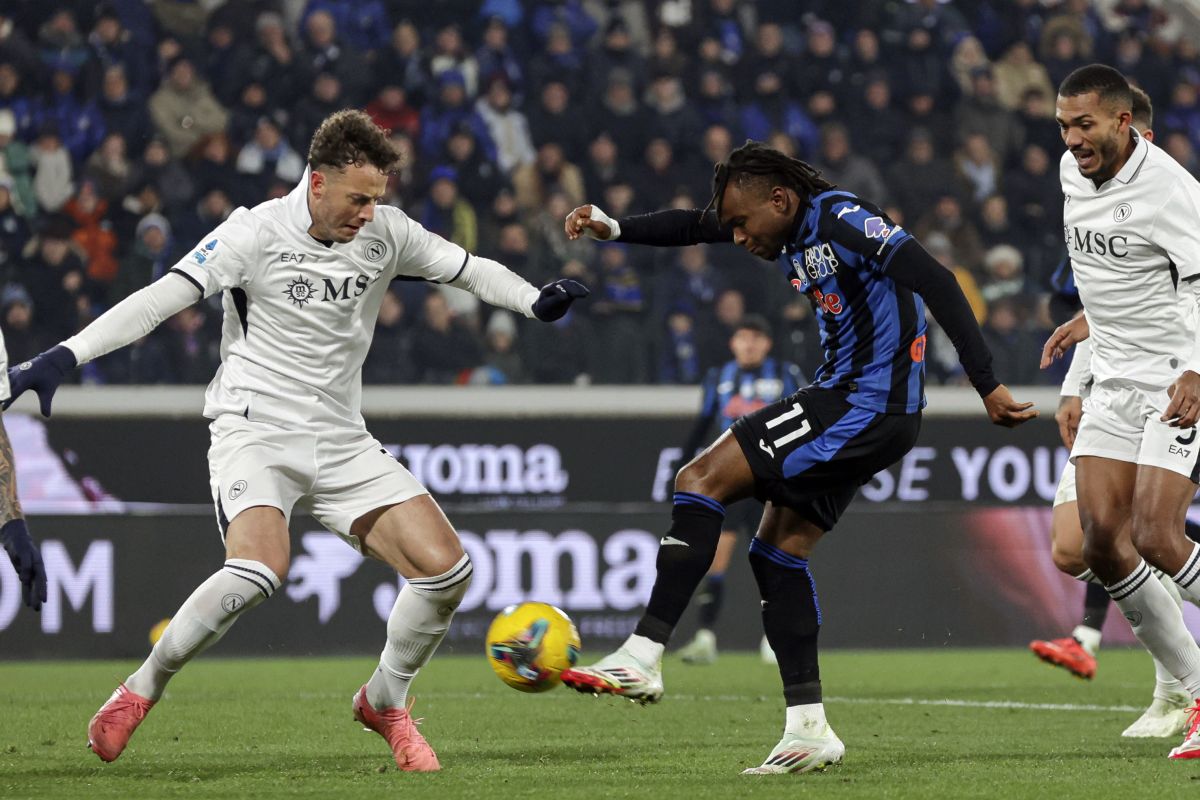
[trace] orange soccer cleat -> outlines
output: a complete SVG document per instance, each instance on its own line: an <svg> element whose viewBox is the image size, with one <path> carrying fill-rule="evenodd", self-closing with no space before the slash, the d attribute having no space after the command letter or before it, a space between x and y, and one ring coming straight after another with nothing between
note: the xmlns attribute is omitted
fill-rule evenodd
<svg viewBox="0 0 1200 800"><path fill-rule="evenodd" d="M1169 758L1174 759L1185 759L1200 758L1200 701L1198 701L1188 710L1189 718L1189 727L1187 735L1181 744L1170 751Z"/></svg>
<svg viewBox="0 0 1200 800"><path fill-rule="evenodd" d="M125 748L134 732L156 702L131 692L123 682L96 713L90 722L88 728L88 747L105 762L111 762L118 758Z"/></svg>
<svg viewBox="0 0 1200 800"><path fill-rule="evenodd" d="M413 720L408 709L392 708L377 711L366 698L366 684L355 695L353 702L354 718L367 729L375 731L385 738L391 747L398 767L403 771L432 772L440 770L440 764L434 751L417 729L418 720Z"/></svg>
<svg viewBox="0 0 1200 800"><path fill-rule="evenodd" d="M1083 679L1090 680L1094 678L1097 667L1097 660L1092 654L1088 653L1073 636L1048 641L1042 640L1032 641L1029 646L1033 653L1043 661L1062 668Z"/></svg>

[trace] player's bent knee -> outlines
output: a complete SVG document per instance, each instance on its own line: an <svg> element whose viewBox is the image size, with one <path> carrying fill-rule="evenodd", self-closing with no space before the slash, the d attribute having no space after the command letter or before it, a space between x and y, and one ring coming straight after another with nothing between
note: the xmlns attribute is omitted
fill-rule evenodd
<svg viewBox="0 0 1200 800"><path fill-rule="evenodd" d="M714 468L713 459L709 458L707 454L702 454L681 468L677 474L675 486L676 491L696 493L711 497L716 493L718 486L716 480L717 472Z"/></svg>
<svg viewBox="0 0 1200 800"><path fill-rule="evenodd" d="M463 553L460 559L442 574L426 578L413 578L408 581L408 586L417 594L451 611L458 607L470 586L473 576L473 566L469 554Z"/></svg>
<svg viewBox="0 0 1200 800"><path fill-rule="evenodd" d="M1057 547L1052 549L1052 560L1057 569L1071 577L1075 577L1084 572L1087 568L1083 556L1082 549L1072 552L1065 552Z"/></svg>

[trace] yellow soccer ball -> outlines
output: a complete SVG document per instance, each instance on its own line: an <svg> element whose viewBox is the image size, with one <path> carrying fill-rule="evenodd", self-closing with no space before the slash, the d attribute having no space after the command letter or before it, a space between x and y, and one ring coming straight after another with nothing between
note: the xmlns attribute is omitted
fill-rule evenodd
<svg viewBox="0 0 1200 800"><path fill-rule="evenodd" d="M561 673L577 662L581 648L581 640L575 625L563 611L549 604L534 602L527 602L505 608L498 614L489 627L486 645L489 663L500 679L513 688L530 693L545 692L561 683Z"/></svg>

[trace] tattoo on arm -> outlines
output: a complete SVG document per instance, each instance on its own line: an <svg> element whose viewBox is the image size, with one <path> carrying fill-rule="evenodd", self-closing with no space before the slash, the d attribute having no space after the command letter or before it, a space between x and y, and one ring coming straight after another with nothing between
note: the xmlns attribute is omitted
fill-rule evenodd
<svg viewBox="0 0 1200 800"><path fill-rule="evenodd" d="M13 519L22 518L23 514L17 494L16 469L12 450L8 435L0 418L0 527Z"/></svg>

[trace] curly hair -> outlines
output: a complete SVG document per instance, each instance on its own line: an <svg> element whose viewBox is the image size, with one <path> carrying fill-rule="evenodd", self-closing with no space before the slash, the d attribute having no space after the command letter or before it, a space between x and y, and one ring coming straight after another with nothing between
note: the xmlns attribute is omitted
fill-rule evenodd
<svg viewBox="0 0 1200 800"><path fill-rule="evenodd" d="M823 178L820 172L806 162L788 156L757 141L747 140L744 145L732 151L726 160L715 165L713 182L714 192L704 211L715 208L719 217L725 189L731 181L739 187L781 185L792 189L805 201L835 186Z"/></svg>
<svg viewBox="0 0 1200 800"><path fill-rule="evenodd" d="M389 131L379 127L366 113L358 110L345 109L333 113L322 122L313 136L307 160L311 169L332 168L340 170L352 165L361 166L369 164L386 173L393 171L401 157L399 152L388 138Z"/></svg>

